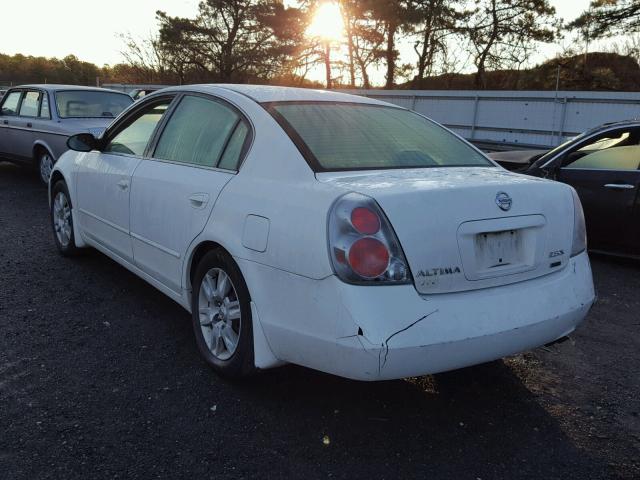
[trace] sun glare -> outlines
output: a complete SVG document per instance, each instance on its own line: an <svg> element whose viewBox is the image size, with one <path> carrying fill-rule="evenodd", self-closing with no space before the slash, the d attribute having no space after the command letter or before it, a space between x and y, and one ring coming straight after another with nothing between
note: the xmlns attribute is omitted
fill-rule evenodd
<svg viewBox="0 0 640 480"><path fill-rule="evenodd" d="M344 37L344 28L342 16L339 4L335 2L321 2L314 13L313 19L306 33L312 37L317 37L325 41L337 41Z"/></svg>

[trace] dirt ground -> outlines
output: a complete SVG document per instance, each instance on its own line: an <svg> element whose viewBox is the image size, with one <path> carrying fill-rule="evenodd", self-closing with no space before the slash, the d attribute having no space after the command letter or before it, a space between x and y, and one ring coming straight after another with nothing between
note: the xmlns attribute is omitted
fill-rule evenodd
<svg viewBox="0 0 640 480"><path fill-rule="evenodd" d="M640 478L640 264L594 256L592 262L599 300L584 323L569 341L497 362L444 374L380 383L353 382L293 366L268 371L241 383L224 382L208 369L197 353L188 314L172 301L101 254L93 252L76 259L63 259L55 250L48 221L46 191L29 172L7 164L0 164L0 479L195 478L314 478L545 479Z"/></svg>

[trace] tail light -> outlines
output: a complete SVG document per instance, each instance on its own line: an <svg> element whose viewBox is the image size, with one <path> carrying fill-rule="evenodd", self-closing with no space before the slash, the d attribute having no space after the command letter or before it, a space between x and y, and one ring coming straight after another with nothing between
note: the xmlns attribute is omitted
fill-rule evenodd
<svg viewBox="0 0 640 480"><path fill-rule="evenodd" d="M376 202L372 198L356 193L350 193L343 196L335 202L330 212L328 230L330 255L335 273L342 280L348 283L363 284L405 284L411 282L411 275L403 252L396 236L388 220Z"/></svg>
<svg viewBox="0 0 640 480"><path fill-rule="evenodd" d="M574 217L573 236L571 254L571 258L586 250L587 243L585 219L581 202L575 189L571 188L573 198L574 210Z"/></svg>

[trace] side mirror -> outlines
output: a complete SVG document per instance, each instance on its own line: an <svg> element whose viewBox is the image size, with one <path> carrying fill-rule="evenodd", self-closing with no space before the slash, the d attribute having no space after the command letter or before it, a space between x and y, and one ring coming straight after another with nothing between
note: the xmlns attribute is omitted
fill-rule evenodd
<svg viewBox="0 0 640 480"><path fill-rule="evenodd" d="M92 134L88 133L79 133L68 138L67 143L67 147L71 150L81 152L89 152L96 149L98 146L98 141Z"/></svg>

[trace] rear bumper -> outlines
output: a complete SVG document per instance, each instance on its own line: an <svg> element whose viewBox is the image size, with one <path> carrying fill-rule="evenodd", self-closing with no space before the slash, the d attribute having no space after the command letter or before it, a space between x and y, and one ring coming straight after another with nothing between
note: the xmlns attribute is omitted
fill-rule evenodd
<svg viewBox="0 0 640 480"><path fill-rule="evenodd" d="M368 287L348 285L333 277L317 281L271 270L270 282L281 290L286 287L288 301L281 308L273 306L279 295L273 290L270 297L256 298L251 284L258 278L249 272L248 284L260 313L261 322L270 346L277 358L341 376L362 380L386 380L446 371L497 359L551 342L573 331L585 317L595 298L591 271L587 254L583 253L571 259L568 266L561 271L532 280L505 286L467 292L420 296L412 285Z"/></svg>

